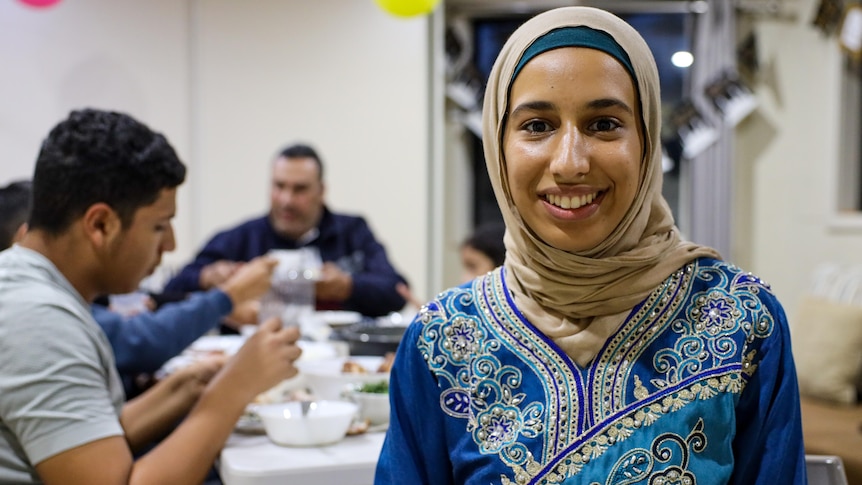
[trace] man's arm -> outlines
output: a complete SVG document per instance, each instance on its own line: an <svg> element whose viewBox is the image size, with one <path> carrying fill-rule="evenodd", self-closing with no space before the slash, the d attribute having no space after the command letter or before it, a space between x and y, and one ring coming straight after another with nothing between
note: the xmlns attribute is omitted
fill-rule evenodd
<svg viewBox="0 0 862 485"><path fill-rule="evenodd" d="M216 273L208 276L220 276L223 280L230 276L232 268L228 265L232 262L237 262L245 260L240 253L240 229L236 228L231 230L222 232L213 237L196 256L194 260L187 265L165 285L164 291L174 293L191 292L205 290L211 287L206 285L219 283L211 283L212 278L208 278L202 286L201 276L206 274L205 268L212 268Z"/></svg>
<svg viewBox="0 0 862 485"><path fill-rule="evenodd" d="M365 220L360 218L351 232L350 237L355 247L362 251L364 255L364 264L361 272L352 273L352 292L346 303L350 308L370 316L382 316L394 311L402 310L406 302L396 289L397 284L406 282L389 261L384 247L374 236Z"/></svg>
<svg viewBox="0 0 862 485"><path fill-rule="evenodd" d="M126 440L118 436L93 441L60 453L36 464L37 472L46 485L104 485L174 483L181 484L202 482L247 404L253 397L297 373L292 363L299 357L300 349L294 344L299 336L297 328L282 328L279 320L273 319L263 324L207 386L196 405L178 428L152 450L134 463Z"/></svg>
<svg viewBox="0 0 862 485"><path fill-rule="evenodd" d="M123 375L154 372L168 360L177 355L194 341L211 329L217 327L221 318L229 314L233 307L230 298L221 290L212 290L205 293L194 294L184 301L166 304L154 312L143 312L127 318L101 305L93 304L92 309L93 316L108 338L114 351L117 369Z"/></svg>
<svg viewBox="0 0 862 485"><path fill-rule="evenodd" d="M216 234L203 248L197 255L194 260L185 267L172 279L166 284L165 291L172 293L181 293L209 289L210 285L220 285L234 271L230 264L245 262L264 255L278 244L266 216L246 221L235 227ZM209 268L206 272L203 268Z"/></svg>
<svg viewBox="0 0 862 485"><path fill-rule="evenodd" d="M218 289L191 295L188 300L164 305L154 312L145 312L126 318L100 305L92 305L93 316L105 333L114 351L117 369L124 375L154 372L168 360L177 355L195 340L219 324L220 320L231 313L232 309L262 296L270 288L272 272L278 261L267 257L261 257L243 265L225 282Z"/></svg>
<svg viewBox="0 0 862 485"><path fill-rule="evenodd" d="M223 356L212 356L194 363L173 373L160 381L147 392L130 401L124 406L120 419L129 446L133 451L137 451L165 436L192 407L204 390L207 384L222 367L227 359Z"/></svg>

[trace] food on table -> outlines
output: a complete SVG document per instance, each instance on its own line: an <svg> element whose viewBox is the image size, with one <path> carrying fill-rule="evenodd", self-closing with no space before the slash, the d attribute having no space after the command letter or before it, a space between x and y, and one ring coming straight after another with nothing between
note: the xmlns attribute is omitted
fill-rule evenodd
<svg viewBox="0 0 862 485"><path fill-rule="evenodd" d="M252 403L255 404L268 404L280 402L299 401L307 401L314 400L312 393L307 389L301 388L291 390L284 393L273 392L273 389L267 391L256 396ZM274 388L276 392L279 390Z"/></svg>
<svg viewBox="0 0 862 485"><path fill-rule="evenodd" d="M358 392L368 393L383 394L387 394L389 391L389 386L388 382L384 380L385 381L366 383L358 387Z"/></svg>
<svg viewBox="0 0 862 485"><path fill-rule="evenodd" d="M362 434L368 431L370 427L370 420L368 419L360 420L358 419L353 421L351 425L346 434L349 436L352 436Z"/></svg>
<svg viewBox="0 0 862 485"><path fill-rule="evenodd" d="M367 374L371 372L369 370L361 364L353 360L346 360L342 367L342 373L349 374ZM395 356L395 352L387 352L383 360L376 370L377 373L386 373L390 372Z"/></svg>
<svg viewBox="0 0 862 485"><path fill-rule="evenodd" d="M383 361L378 368L378 372L384 373L388 373L391 369L394 362L395 356L395 352L387 352L384 357Z"/></svg>
<svg viewBox="0 0 862 485"><path fill-rule="evenodd" d="M363 366L357 362L352 360L348 360L343 363L342 369L342 373L349 374L367 374L368 370Z"/></svg>

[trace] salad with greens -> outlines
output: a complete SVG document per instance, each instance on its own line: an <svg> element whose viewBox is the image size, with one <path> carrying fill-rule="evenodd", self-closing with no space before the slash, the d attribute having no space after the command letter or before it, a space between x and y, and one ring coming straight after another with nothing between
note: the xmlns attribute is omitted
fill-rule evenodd
<svg viewBox="0 0 862 485"><path fill-rule="evenodd" d="M385 394L389 392L389 386L388 381L383 380L378 382L366 383L360 386L357 390L359 392L368 393L372 393Z"/></svg>

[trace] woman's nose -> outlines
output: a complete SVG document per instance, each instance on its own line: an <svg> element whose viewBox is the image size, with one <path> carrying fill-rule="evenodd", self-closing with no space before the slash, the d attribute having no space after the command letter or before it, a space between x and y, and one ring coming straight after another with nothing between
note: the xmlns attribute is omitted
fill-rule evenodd
<svg viewBox="0 0 862 485"><path fill-rule="evenodd" d="M550 167L551 173L556 178L563 181L573 181L582 177L588 173L590 169L590 162L588 152L588 147L581 134L574 130L569 130L561 137L553 157Z"/></svg>

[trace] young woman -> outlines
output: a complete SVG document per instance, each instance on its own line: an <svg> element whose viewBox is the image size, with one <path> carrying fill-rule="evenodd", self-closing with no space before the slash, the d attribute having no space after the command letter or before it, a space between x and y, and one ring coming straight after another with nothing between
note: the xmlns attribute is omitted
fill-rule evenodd
<svg viewBox="0 0 862 485"><path fill-rule="evenodd" d="M472 234L463 241L460 247L461 264L463 271L463 281L468 282L491 271L504 263L505 256L504 235L506 226L502 223L492 222L483 224L477 227Z"/></svg>
<svg viewBox="0 0 862 485"><path fill-rule="evenodd" d="M475 280L469 288L450 289L425 306L404 336L391 376L391 421L377 470L376 483L477 484L801 484L806 483L797 386L785 313L767 283L721 259L714 250L681 240L661 191L660 103L658 73L648 46L633 28L608 12L584 7L567 7L540 14L518 28L503 48L490 75L484 103L484 144L489 173L507 228L505 266Z"/></svg>

